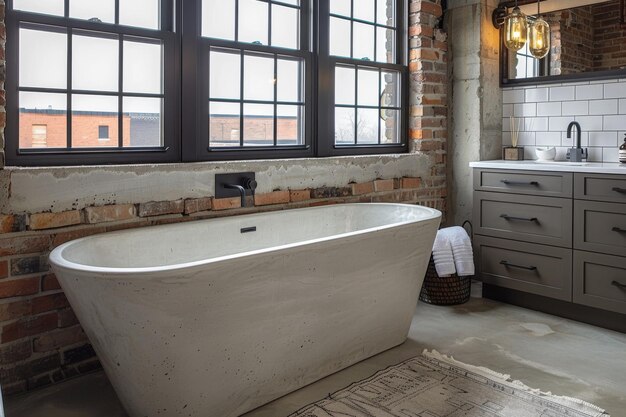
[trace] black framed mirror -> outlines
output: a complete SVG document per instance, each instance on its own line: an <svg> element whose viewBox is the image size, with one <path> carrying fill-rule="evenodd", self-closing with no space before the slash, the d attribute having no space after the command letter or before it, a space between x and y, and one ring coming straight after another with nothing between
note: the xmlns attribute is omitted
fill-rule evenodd
<svg viewBox="0 0 626 417"><path fill-rule="evenodd" d="M540 84L607 79L626 77L626 31L625 16L626 0L541 0L541 17L549 23L551 45L549 54L543 59L535 59L528 50L528 44L518 51L510 51L504 45L504 31L500 30L500 64L501 86L535 85ZM537 0L517 0L521 10L531 18L537 14ZM504 1L494 13L494 25L515 5L515 1Z"/></svg>

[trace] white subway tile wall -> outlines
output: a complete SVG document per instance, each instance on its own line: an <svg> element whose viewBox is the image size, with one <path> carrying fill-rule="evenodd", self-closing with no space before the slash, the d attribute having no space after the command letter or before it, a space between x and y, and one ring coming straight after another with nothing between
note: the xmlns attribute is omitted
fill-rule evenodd
<svg viewBox="0 0 626 417"><path fill-rule="evenodd" d="M574 145L575 137L568 140L566 133L567 127L571 121L577 121L582 127L581 143L589 149L589 161L600 162L618 162L618 144L622 143L626 130L626 79L612 80L505 88L503 90L503 145L511 146L510 119L511 115L522 119L520 125L519 145L525 147L525 159L536 159L534 147L556 146L557 150L557 159L565 159L566 150Z"/></svg>

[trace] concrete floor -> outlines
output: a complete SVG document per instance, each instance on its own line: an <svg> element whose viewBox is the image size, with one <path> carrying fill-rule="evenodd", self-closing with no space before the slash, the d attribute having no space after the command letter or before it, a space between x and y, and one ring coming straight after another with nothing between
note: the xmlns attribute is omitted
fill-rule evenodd
<svg viewBox="0 0 626 417"><path fill-rule="evenodd" d="M483 366L508 374L532 387L557 394L580 398L607 409L613 417L626 417L626 335L536 312L488 300L473 299L466 305L455 307L438 307L419 303L407 341L402 345L353 366L248 413L244 417L275 417L286 416L298 409L354 382L367 377L379 370L419 354L424 349L434 349L467 363ZM19 397L6 400L6 417L127 417L105 375L99 372Z"/></svg>

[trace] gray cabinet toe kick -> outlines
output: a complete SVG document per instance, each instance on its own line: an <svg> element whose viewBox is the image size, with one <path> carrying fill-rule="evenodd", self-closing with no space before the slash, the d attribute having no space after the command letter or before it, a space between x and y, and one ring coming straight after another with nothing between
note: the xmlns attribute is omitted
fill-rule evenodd
<svg viewBox="0 0 626 417"><path fill-rule="evenodd" d="M607 317L621 321L626 313L626 175L620 175L474 168L474 198L473 219L476 236L474 240L478 275L489 289L488 294L501 294L493 288L509 291L505 301L514 301L515 295L528 294L535 298L530 308L537 308L537 299L558 300L563 309L563 315L579 319L597 310L593 324L603 325ZM546 311L555 314L546 301ZM519 296L520 304L528 297ZM577 309L585 314L572 314Z"/></svg>

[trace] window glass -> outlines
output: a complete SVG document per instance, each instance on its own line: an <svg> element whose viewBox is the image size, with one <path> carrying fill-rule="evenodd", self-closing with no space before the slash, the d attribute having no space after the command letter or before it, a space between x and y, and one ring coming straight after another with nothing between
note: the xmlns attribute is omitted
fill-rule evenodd
<svg viewBox="0 0 626 417"><path fill-rule="evenodd" d="M135 147L154 147L163 146L162 128L163 116L163 99L150 97L123 97L123 122L124 146Z"/></svg>
<svg viewBox="0 0 626 417"><path fill-rule="evenodd" d="M149 29L160 29L160 0L119 0L119 23L123 25Z"/></svg>
<svg viewBox="0 0 626 417"><path fill-rule="evenodd" d="M162 67L163 69L162 59L163 49L161 43L153 43L130 41L124 41L123 48L123 80L124 92L137 93L146 93L159 94L163 92Z"/></svg>
<svg viewBox="0 0 626 417"><path fill-rule="evenodd" d="M20 39L19 62L19 74L20 86L25 87L58 88L66 88L67 84L67 34L58 32L35 30L21 28L19 32Z"/></svg>
<svg viewBox="0 0 626 417"><path fill-rule="evenodd" d="M13 7L14 9L23 11L62 16L64 15L64 0L14 0L13 3Z"/></svg>
<svg viewBox="0 0 626 417"><path fill-rule="evenodd" d="M69 17L74 18L106 23L115 23L115 0L70 0Z"/></svg>
<svg viewBox="0 0 626 417"><path fill-rule="evenodd" d="M210 37L228 40L235 40L235 20L236 0L202 0L202 28L201 32L203 37Z"/></svg>
<svg viewBox="0 0 626 417"><path fill-rule="evenodd" d="M116 38L102 38L93 33L88 36L84 35L73 35L72 40L72 86L74 90L111 91L117 91L119 87L119 42ZM99 34L105 36L105 34Z"/></svg>
<svg viewBox="0 0 626 417"><path fill-rule="evenodd" d="M19 109L19 147L23 149L38 148L43 147L41 138L33 137L33 132L36 132L35 126L46 126L45 137L45 148L64 148L67 144L67 95L54 93L20 92L19 97L20 108Z"/></svg>
<svg viewBox="0 0 626 417"><path fill-rule="evenodd" d="M118 147L118 99L114 96L84 95L72 95L72 147L77 148L103 147ZM105 142L99 140L97 126L108 126L110 131L109 141Z"/></svg>

